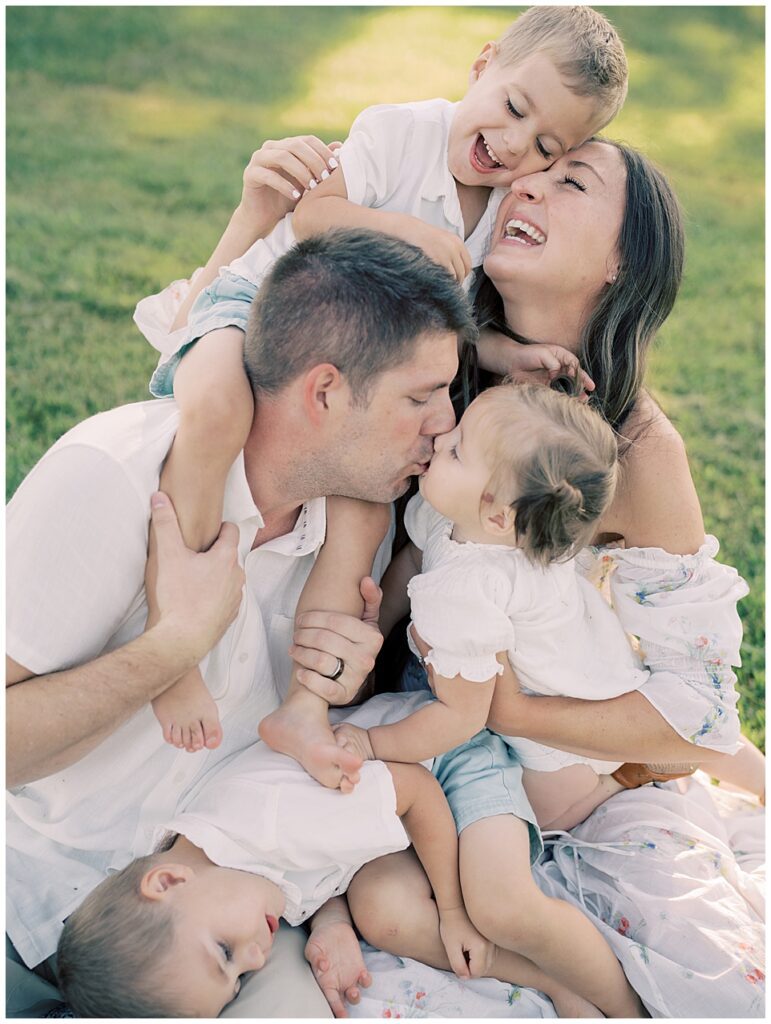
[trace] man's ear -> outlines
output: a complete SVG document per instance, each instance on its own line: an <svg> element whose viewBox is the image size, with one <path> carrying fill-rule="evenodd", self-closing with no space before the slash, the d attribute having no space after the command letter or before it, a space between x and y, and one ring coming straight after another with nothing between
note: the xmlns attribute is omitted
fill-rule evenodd
<svg viewBox="0 0 771 1024"><path fill-rule="evenodd" d="M483 527L487 533L504 541L515 532L515 510L508 505L484 505L482 511L481 518Z"/></svg>
<svg viewBox="0 0 771 1024"><path fill-rule="evenodd" d="M498 51L498 44L494 41L489 41L485 45L471 67L469 78L469 85L473 85L484 72L497 55Z"/></svg>
<svg viewBox="0 0 771 1024"><path fill-rule="evenodd" d="M195 873L193 868L187 865L169 862L158 865L147 871L140 881L140 892L143 897L155 901L161 901L167 899L175 887L183 885L192 879Z"/></svg>
<svg viewBox="0 0 771 1024"><path fill-rule="evenodd" d="M306 374L303 389L303 400L306 411L312 424L317 427L321 426L325 418L333 408L337 401L347 389L343 376L333 364L326 363L315 366Z"/></svg>

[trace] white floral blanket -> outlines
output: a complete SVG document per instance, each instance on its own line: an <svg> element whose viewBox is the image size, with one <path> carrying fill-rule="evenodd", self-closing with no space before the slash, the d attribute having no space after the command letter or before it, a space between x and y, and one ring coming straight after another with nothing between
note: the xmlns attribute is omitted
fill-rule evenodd
<svg viewBox="0 0 771 1024"><path fill-rule="evenodd" d="M710 785L707 777L699 773L692 779L624 792L603 805L569 835L555 835L551 850L535 868L538 884L547 894L562 898L587 911L614 949L633 985L653 1017L734 1019L764 1017L764 811L756 802ZM374 980L358 1006L349 1008L351 1016L373 1018L426 1017L555 1017L550 1001L535 991L488 979L461 982L451 974L365 947L365 960Z"/></svg>

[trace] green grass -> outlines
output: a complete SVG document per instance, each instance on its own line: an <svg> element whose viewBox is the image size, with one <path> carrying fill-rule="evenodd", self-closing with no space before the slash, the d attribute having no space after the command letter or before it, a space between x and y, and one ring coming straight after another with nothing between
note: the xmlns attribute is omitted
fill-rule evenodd
<svg viewBox="0 0 771 1024"><path fill-rule="evenodd" d="M12 7L7 9L7 489L9 494L52 442L79 419L118 403L143 399L155 359L130 320L135 302L205 260L238 198L241 172L252 150L266 138L307 131L343 139L354 115L369 103L462 95L468 67L484 41L499 35L518 8L404 8ZM740 606L746 630L740 680L744 729L761 744L764 730L763 549L763 186L764 120L763 9L759 7L606 8L626 42L632 78L627 106L608 133L642 148L668 171L687 212L689 244L685 283L675 311L663 330L650 369L651 386L685 438L708 529L721 539L723 560L736 565L753 590Z"/></svg>

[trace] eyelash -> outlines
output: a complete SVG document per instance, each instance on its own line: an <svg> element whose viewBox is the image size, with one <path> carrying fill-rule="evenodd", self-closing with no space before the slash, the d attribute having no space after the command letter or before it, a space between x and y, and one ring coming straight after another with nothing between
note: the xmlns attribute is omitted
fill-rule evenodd
<svg viewBox="0 0 771 1024"><path fill-rule="evenodd" d="M226 961L229 962L233 959L233 953L231 947L225 942L220 941L218 944L224 955Z"/></svg>
<svg viewBox="0 0 771 1024"><path fill-rule="evenodd" d="M411 397L410 396L410 400L414 405L419 406L424 406L428 404L428 400L418 400Z"/></svg>
<svg viewBox="0 0 771 1024"><path fill-rule="evenodd" d="M584 184L577 179L569 175L565 175L565 176L562 180L563 183L572 185L573 186L582 192L586 192L587 188Z"/></svg>
<svg viewBox="0 0 771 1024"><path fill-rule="evenodd" d="M450 455L453 459L458 460L457 450L457 446L452 446L449 451Z"/></svg>
<svg viewBox="0 0 771 1024"><path fill-rule="evenodd" d="M506 99L506 105L509 112L517 119L522 119L524 116L513 104L509 98ZM552 155L549 151L547 151L541 142L537 139L537 148L541 156L545 159L551 159Z"/></svg>

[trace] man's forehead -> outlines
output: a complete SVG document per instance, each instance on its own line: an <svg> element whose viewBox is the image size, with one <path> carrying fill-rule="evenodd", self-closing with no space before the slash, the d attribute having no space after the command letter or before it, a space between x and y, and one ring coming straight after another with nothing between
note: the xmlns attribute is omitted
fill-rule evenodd
<svg viewBox="0 0 771 1024"><path fill-rule="evenodd" d="M440 334L426 334L417 338L410 357L394 369L396 373L411 377L415 382L419 379L423 386L443 387L449 384L457 372L458 366L458 340L454 333L449 332Z"/></svg>

